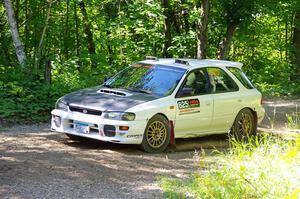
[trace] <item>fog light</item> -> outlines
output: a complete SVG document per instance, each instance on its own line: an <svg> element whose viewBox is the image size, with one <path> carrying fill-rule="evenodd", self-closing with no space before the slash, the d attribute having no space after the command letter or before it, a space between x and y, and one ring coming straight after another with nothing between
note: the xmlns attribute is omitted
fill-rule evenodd
<svg viewBox="0 0 300 199"><path fill-rule="evenodd" d="M103 129L104 133L105 136L110 137L114 137L116 134L116 130L115 126L111 125L104 125Z"/></svg>
<svg viewBox="0 0 300 199"><path fill-rule="evenodd" d="M125 131L129 130L129 126L119 126L119 130Z"/></svg>
<svg viewBox="0 0 300 199"><path fill-rule="evenodd" d="M56 127L60 127L61 125L61 117L54 115L53 114L53 119Z"/></svg>

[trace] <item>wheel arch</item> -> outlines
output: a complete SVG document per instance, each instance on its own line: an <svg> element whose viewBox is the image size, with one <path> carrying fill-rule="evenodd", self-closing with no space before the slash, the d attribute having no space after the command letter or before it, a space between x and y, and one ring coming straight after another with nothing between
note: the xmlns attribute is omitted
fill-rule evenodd
<svg viewBox="0 0 300 199"><path fill-rule="evenodd" d="M170 143L171 133L172 132L171 129L170 121L166 115L161 113L154 113L147 121L147 125L144 133L143 140L141 144L141 146L144 151L152 153L163 152L167 147ZM159 121L165 125L165 129L164 134L165 132L164 138L161 143L157 143L160 144L159 146L155 147L150 143L146 137L147 137L147 129L150 124L151 126L153 122L157 122L155 121Z"/></svg>
<svg viewBox="0 0 300 199"><path fill-rule="evenodd" d="M176 146L174 145L176 145L175 138L174 123L174 121L169 119L166 115L160 112L155 114L151 117L151 118L157 115L161 115L163 117L168 121L170 128L170 145Z"/></svg>
<svg viewBox="0 0 300 199"><path fill-rule="evenodd" d="M160 115L164 117L168 122L170 121L166 115L162 113L157 113L151 117L154 117L156 115Z"/></svg>
<svg viewBox="0 0 300 199"><path fill-rule="evenodd" d="M257 130L257 113L253 108L249 107L245 107L241 109L237 112L237 113L233 121L231 127L233 125L238 115L241 111L246 109L250 110L253 116L254 122L254 124L255 134Z"/></svg>

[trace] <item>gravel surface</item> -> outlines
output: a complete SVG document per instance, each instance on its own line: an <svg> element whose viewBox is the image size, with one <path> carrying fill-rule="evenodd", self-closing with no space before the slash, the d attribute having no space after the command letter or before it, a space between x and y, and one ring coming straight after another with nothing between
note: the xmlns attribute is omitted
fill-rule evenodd
<svg viewBox="0 0 300 199"><path fill-rule="evenodd" d="M194 154L193 150L185 152L173 152L158 154L146 154L135 146L111 144L87 140L83 142L77 142L69 140L65 135L49 131L49 125L42 125L38 126L15 126L0 133L0 198L163 198L162 190L157 183L160 176L181 177L185 176L194 170L195 162L193 158Z"/></svg>
<svg viewBox="0 0 300 199"><path fill-rule="evenodd" d="M270 99L265 99L264 102L264 106L266 113L266 115L264 119L260 125L260 127L270 129L273 127L273 129L282 130L286 130L287 128L287 118L286 114L291 114L295 113L300 116L300 99L287 99L274 98Z"/></svg>
<svg viewBox="0 0 300 199"><path fill-rule="evenodd" d="M213 136L202 138L182 140L176 140L177 144L177 150L170 149L169 152L158 154L147 154L135 146L112 144L87 140L80 142L71 141L63 134L50 131L48 123L41 125L23 125L5 129L0 127L0 198L80 198L163 198L163 193L161 188L158 183L161 176L166 176L180 178L184 178L192 172L197 170L197 157L196 159L194 148L214 148L212 147L225 148L228 144L224 136ZM295 111L295 103L300 107L300 100L285 101L283 100L266 100L264 105L268 115L272 115L272 112L276 106L276 112L274 126L277 128L284 128L286 121L285 113ZM269 120L265 119L260 127L269 128L270 124ZM205 152L209 154L211 150Z"/></svg>

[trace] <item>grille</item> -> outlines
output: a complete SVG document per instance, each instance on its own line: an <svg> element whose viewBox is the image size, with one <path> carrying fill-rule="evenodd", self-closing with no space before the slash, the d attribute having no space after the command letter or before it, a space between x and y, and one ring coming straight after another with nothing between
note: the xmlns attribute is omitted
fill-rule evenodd
<svg viewBox="0 0 300 199"><path fill-rule="evenodd" d="M69 109L73 112L78 112L88 114L101 116L102 115L102 111L89 109L79 107L69 106Z"/></svg>

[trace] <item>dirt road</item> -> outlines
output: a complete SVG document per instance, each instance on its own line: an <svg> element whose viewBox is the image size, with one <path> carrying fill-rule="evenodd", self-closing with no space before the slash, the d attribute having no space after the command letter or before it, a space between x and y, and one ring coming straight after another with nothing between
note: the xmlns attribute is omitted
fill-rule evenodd
<svg viewBox="0 0 300 199"><path fill-rule="evenodd" d="M49 125L46 124L38 126L15 126L11 128L0 130L0 198L119 198L163 198L162 190L159 185L158 181L160 176L183 177L197 169L197 159L195 156L194 147L212 148L214 146L219 148L226 147L227 143L225 138L221 136L214 136L189 140L177 140L179 150L188 149L190 151L182 151L170 152L159 154L149 154L145 153L134 146L109 144L105 143L89 141L83 142L75 142L67 139L65 135L49 131ZM294 110L295 104L300 104L298 100L292 101L277 101L266 101L265 106L269 116L276 105L278 111L274 121L277 128L284 128L285 120L285 112ZM268 127L269 121L265 120L261 127ZM210 154L210 149L205 151Z"/></svg>
<svg viewBox="0 0 300 199"><path fill-rule="evenodd" d="M84 142L74 142L67 139L65 135L49 131L49 125L43 125L41 126L16 126L0 133L0 198L163 198L162 191L157 182L159 177L164 175L181 177L191 172L194 168L194 151L182 152L172 152L160 154L149 154L145 153L134 146L110 144L90 141Z"/></svg>

